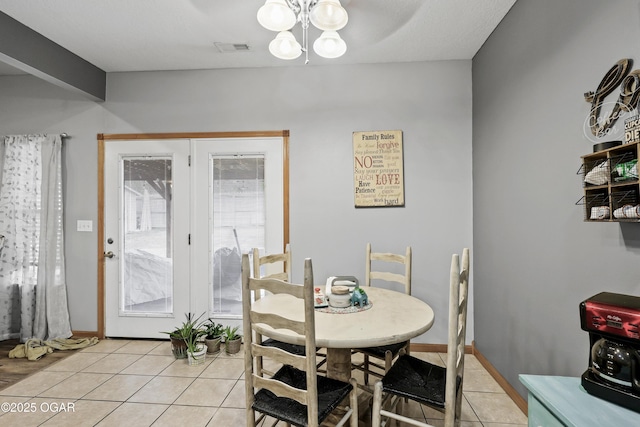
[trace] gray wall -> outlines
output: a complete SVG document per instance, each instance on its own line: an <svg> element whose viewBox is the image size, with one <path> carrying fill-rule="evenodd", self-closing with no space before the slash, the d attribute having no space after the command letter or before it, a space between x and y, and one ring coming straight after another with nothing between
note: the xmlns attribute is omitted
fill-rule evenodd
<svg viewBox="0 0 640 427"><path fill-rule="evenodd" d="M109 73L106 103L95 103L28 76L0 77L0 134L68 132L71 137L65 144L65 197L67 273L72 329L89 331L97 329L96 306L97 235L75 231L77 219L97 219L97 133L112 133L279 130L290 129L290 187L291 241L294 257L294 279L301 281L303 258L313 257L316 281L322 283L330 275L354 275L363 280L365 243L371 242L375 251L403 252L406 245L414 247L413 294L432 305L436 313L434 328L415 342L445 343L450 255L472 245L471 113L471 61L447 61L427 63L227 70L182 72ZM366 130L398 130L404 131L405 208L354 209L351 132ZM471 319L468 337L473 340L473 323Z"/></svg>
<svg viewBox="0 0 640 427"><path fill-rule="evenodd" d="M473 60L473 169L476 325L475 335L478 348L511 384L524 394L517 376L522 373L580 376L588 364L588 334L580 329L578 306L581 301L601 291L640 295L640 224L584 223L582 207L573 205L582 195L581 179L576 174L580 166L580 156L591 152L593 143L582 129L590 107L583 99L584 92L595 90L609 68L622 58L632 58L640 68L640 2L628 0L605 1L597 0L519 0ZM606 100L617 100L618 90Z"/></svg>

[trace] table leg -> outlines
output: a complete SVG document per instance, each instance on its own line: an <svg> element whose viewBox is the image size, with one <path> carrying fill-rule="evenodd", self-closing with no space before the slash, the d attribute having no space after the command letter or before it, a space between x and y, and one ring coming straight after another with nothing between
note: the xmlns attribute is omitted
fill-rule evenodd
<svg viewBox="0 0 640 427"><path fill-rule="evenodd" d="M343 381L348 382L351 377L351 349L333 348L326 348L327 368L327 377ZM362 425L363 415L370 417L369 411L372 396L371 394L359 391L358 396L358 418L361 420L359 425ZM344 406L349 406L349 399L348 396L343 402Z"/></svg>
<svg viewBox="0 0 640 427"><path fill-rule="evenodd" d="M351 348L326 348L327 368L327 377L343 381L348 382L351 377Z"/></svg>

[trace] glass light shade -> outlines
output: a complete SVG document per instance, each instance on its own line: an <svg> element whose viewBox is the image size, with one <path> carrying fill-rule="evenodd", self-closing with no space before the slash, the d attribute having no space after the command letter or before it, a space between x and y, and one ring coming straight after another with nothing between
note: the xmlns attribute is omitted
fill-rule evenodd
<svg viewBox="0 0 640 427"><path fill-rule="evenodd" d="M288 60L298 58L302 52L302 48L290 31L281 31L269 45L269 51L278 58Z"/></svg>
<svg viewBox="0 0 640 427"><path fill-rule="evenodd" d="M258 22L265 28L272 31L283 31L288 30L294 26L297 18L284 0L266 0L265 4L258 10L257 17Z"/></svg>
<svg viewBox="0 0 640 427"><path fill-rule="evenodd" d="M342 56L347 50L346 44L336 31L326 31L314 42L313 47L314 51L320 56L327 58L336 58Z"/></svg>
<svg viewBox="0 0 640 427"><path fill-rule="evenodd" d="M326 31L336 31L341 29L348 23L348 16L346 10L341 5L339 0L319 0L317 4L310 10L309 18L312 24L317 28Z"/></svg>

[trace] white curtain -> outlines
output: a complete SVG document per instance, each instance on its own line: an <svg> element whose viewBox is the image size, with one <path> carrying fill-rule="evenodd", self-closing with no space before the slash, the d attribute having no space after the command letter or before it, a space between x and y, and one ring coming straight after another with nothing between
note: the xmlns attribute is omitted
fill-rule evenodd
<svg viewBox="0 0 640 427"><path fill-rule="evenodd" d="M60 135L18 135L4 137L0 146L0 233L2 244L0 248L0 339L19 338L22 342L32 337L44 340L71 337L71 332L67 300L64 263L62 188L61 176L62 142Z"/></svg>

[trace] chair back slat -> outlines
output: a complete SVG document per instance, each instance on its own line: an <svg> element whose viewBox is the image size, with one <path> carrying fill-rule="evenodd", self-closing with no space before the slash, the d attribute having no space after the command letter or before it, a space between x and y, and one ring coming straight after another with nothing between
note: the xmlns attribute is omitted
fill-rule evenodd
<svg viewBox="0 0 640 427"><path fill-rule="evenodd" d="M295 388L276 380L274 380L258 376L254 376L253 381L254 387L268 389L278 396L290 398L302 404L307 405L308 393L302 392L299 388Z"/></svg>
<svg viewBox="0 0 640 427"><path fill-rule="evenodd" d="M292 320L288 318L280 316L276 314L269 313L251 312L251 319L252 323L261 323L266 324L275 329L286 329L294 332L299 335L305 335L305 322Z"/></svg>
<svg viewBox="0 0 640 427"><path fill-rule="evenodd" d="M291 287L291 284L283 280L270 278L256 279L251 278L249 282L249 286L252 291L260 290L267 291L274 294L290 294L296 298L303 298L304 290L302 286L298 285Z"/></svg>
<svg viewBox="0 0 640 427"><path fill-rule="evenodd" d="M389 262L404 263L404 256L396 254L390 253L371 253L370 258L372 259L370 260L375 260Z"/></svg>
<svg viewBox="0 0 640 427"><path fill-rule="evenodd" d="M289 259L287 259L287 255L288 254L285 253L281 254L274 254L266 255L264 256L259 259L259 263L260 265L278 262L285 262Z"/></svg>
<svg viewBox="0 0 640 427"><path fill-rule="evenodd" d="M270 358L274 356L282 363L292 366L300 370L306 370L306 356L299 356L288 352L277 347L272 347L262 346L252 342L252 350L254 356L261 356Z"/></svg>
<svg viewBox="0 0 640 427"><path fill-rule="evenodd" d="M405 276L400 274L388 272L376 272L372 271L369 276L371 280L379 279L382 280L401 283L404 284L405 280Z"/></svg>
<svg viewBox="0 0 640 427"><path fill-rule="evenodd" d="M290 276L288 272L282 272L280 273L276 273L265 276L270 278L282 280L284 281L288 281Z"/></svg>

